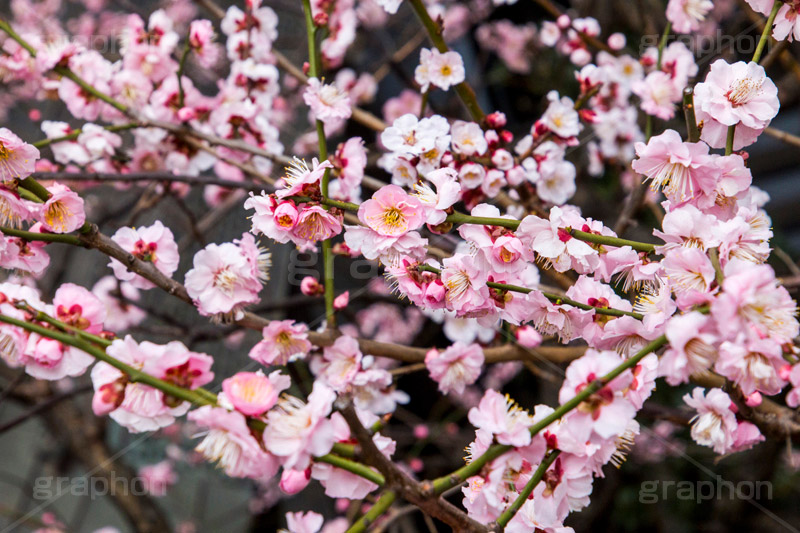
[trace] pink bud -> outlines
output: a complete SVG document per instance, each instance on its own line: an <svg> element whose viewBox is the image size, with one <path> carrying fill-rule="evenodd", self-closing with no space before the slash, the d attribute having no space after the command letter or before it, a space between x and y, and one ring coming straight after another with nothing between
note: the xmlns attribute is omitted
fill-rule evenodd
<svg viewBox="0 0 800 533"><path fill-rule="evenodd" d="M336 500L335 505L336 510L340 513L345 513L348 509L351 503L349 499L345 498L340 498Z"/></svg>
<svg viewBox="0 0 800 533"><path fill-rule="evenodd" d="M527 348L535 348L542 344L542 337L536 329L531 326L522 326L517 330L516 335L519 344Z"/></svg>
<svg viewBox="0 0 800 533"><path fill-rule="evenodd" d="M564 30L570 27L571 25L571 20L569 16L565 14L563 14L556 19L556 23L560 29Z"/></svg>
<svg viewBox="0 0 800 533"><path fill-rule="evenodd" d="M621 50L625 47L626 43L626 39L623 33L612 33L608 38L607 42L609 47L613 50Z"/></svg>
<svg viewBox="0 0 800 533"><path fill-rule="evenodd" d="M179 120L184 121L189 121L197 118L196 112L193 108L187 107L182 107L177 113Z"/></svg>
<svg viewBox="0 0 800 533"><path fill-rule="evenodd" d="M277 403L278 392L272 382L262 372L241 372L223 381L222 387L226 396L237 410L246 415L251 416L261 415Z"/></svg>
<svg viewBox="0 0 800 533"><path fill-rule="evenodd" d="M425 301L431 304L439 303L444 301L446 291L442 281L437 279L429 284L426 288L424 296Z"/></svg>
<svg viewBox="0 0 800 533"><path fill-rule="evenodd" d="M324 294L324 286L317 281L314 277L310 276L306 276L301 282L301 291L304 295L311 296L316 296Z"/></svg>
<svg viewBox="0 0 800 533"><path fill-rule="evenodd" d="M413 431L414 437L420 440L425 439L429 436L429 431L428 427L424 424L419 424L413 427Z"/></svg>
<svg viewBox="0 0 800 533"><path fill-rule="evenodd" d="M339 310L346 308L349 303L349 291L345 291L345 292L341 294L335 298L333 303L334 309Z"/></svg>
<svg viewBox="0 0 800 533"><path fill-rule="evenodd" d="M418 473L422 471L424 467L424 464L421 459L414 457L416 458L412 458L409 462L409 467L413 472Z"/></svg>
<svg viewBox="0 0 800 533"><path fill-rule="evenodd" d="M302 471L287 469L283 471L279 485L281 490L288 495L293 495L303 490L308 484L310 480L310 468Z"/></svg>
<svg viewBox="0 0 800 533"><path fill-rule="evenodd" d="M34 108L29 111L28 116L31 121L38 121L41 119L42 115L40 110Z"/></svg>
<svg viewBox="0 0 800 533"><path fill-rule="evenodd" d="M787 381L789 382L792 369L792 366L789 364L785 364L780 368L779 372L779 376L782 380Z"/></svg>
<svg viewBox="0 0 800 533"><path fill-rule="evenodd" d="M745 398L745 404L751 407L756 407L762 403L762 396L759 391L755 391Z"/></svg>
<svg viewBox="0 0 800 533"><path fill-rule="evenodd" d="M497 129L502 128L507 124L507 119L505 114L498 111L496 111L486 116L486 122L489 127L493 129Z"/></svg>

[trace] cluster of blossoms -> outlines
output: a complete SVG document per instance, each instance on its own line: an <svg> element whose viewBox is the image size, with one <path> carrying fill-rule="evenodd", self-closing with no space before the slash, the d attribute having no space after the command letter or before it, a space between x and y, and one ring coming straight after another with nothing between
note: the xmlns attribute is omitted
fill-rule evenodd
<svg viewBox="0 0 800 533"><path fill-rule="evenodd" d="M391 461L399 447L384 424L410 396L398 388L392 357L380 354L385 345L409 344L427 318L441 323L450 346L416 350L403 360L422 364L440 392L465 408L476 435L468 447L467 465L478 465L461 487L466 514L480 523L502 522L507 532L565 531L566 516L589 505L593 481L608 463L619 466L641 430L636 416L661 379L676 387L712 373L729 381L729 390L696 388L683 399L692 410L691 437L720 455L746 450L766 437L741 411L784 394L786 406L800 407L797 306L768 263L772 233L764 192L753 186L746 152L779 112L778 90L758 62L713 62L702 82L692 83L700 70L691 50L681 42L647 49L640 59L626 53L623 35L613 34L603 43L597 20L564 15L539 27L498 21L478 27L478 40L518 73L531 71L530 45L553 49L576 66L576 97L549 91L541 116L517 138L502 111L455 121L427 109L431 90L471 92L460 53L423 48L413 77L421 92L405 92L383 106L386 125L375 138L382 153L377 162L391 183L365 179L370 139L349 136L324 160L293 158L273 190L232 197L250 216L250 231L229 242L208 244L194 255L183 286L172 279L181 262L174 233L160 221L137 227L122 226L98 247L81 196L62 183L39 184L30 177L37 171L113 173L160 172L192 177L210 170L227 181L244 182L246 173L268 175L284 152L279 130L300 106L316 129L298 137L293 152L308 153L314 142L345 133L348 120L376 95L376 79L341 67L359 25L378 25L399 8L399 0L309 2L310 35L324 34L305 85L287 82L289 97L282 93L276 62L277 14L259 0L246 0L244 10L230 6L219 24L226 43L218 44L214 22L194 18L193 8L116 17L111 22L122 45L117 62L68 39L60 26L43 36L31 18L17 21L31 41L3 40L0 72L17 86L18 99L57 95L81 127L53 121L41 122L53 160L4 127L0 129L0 267L29 275L0 282L0 358L37 379L58 380L89 374L94 388L92 410L137 433L171 427L184 414L199 438L195 450L230 476L267 484L276 477L284 494L296 494L316 479L330 497L361 501L386 480L375 464L363 465L337 454L359 442L355 424L343 414L350 406L378 452ZM160 345L123 334L148 318L137 304L141 292L161 287L193 304L200 315L231 324L258 324L260 338L248 351L257 368L220 379L219 395L202 388L214 382L213 357L175 341ZM649 183L648 201L664 213L653 244L626 240L570 203L582 165L567 156L589 129L587 173L595 177L617 169L629 191ZM318 332L295 320L264 321L246 311L261 302L272 259L257 237L309 251L324 249L326 280L305 277L299 290L308 297L326 296L328 329ZM542 404L528 411L499 391L519 366L487 367L489 346L508 333L525 350L547 342L587 347L567 368L558 396L563 412ZM34 283L50 264L45 246L60 240L106 251L111 272L90 289L63 282L47 304ZM334 312L349 308L349 291L335 298L329 253L376 262L387 277L369 282L371 290L388 300L391 292L414 305L409 311L383 302L359 310L354 320L333 331ZM676 33L695 32L714 19L710 0L670 0L665 14ZM672 120L689 86L696 119L686 138L674 128L644 135L637 118ZM289 513L286 522L291 533L345 531L347 523L311 513ZM453 40L478 16L450 3L430 8L445 23L444 39ZM205 96L185 73L186 60L206 70L228 65L214 96ZM774 18L774 38L798 37L796 4L786 3ZM144 470L152 494L162 494L176 479L168 460ZM233 190L208 185L203 196L210 207L224 203ZM561 294L543 287L541 277L554 272L571 282ZM309 373L308 395L290 376L286 369ZM747 0L760 13L774 13L773 0ZM183 197L190 187L173 183L163 193ZM321 77L318 66L338 71L331 80ZM130 147L123 149L123 129L132 129ZM408 461L409 472L421 472L421 462ZM506 451L483 461L499 445Z"/></svg>

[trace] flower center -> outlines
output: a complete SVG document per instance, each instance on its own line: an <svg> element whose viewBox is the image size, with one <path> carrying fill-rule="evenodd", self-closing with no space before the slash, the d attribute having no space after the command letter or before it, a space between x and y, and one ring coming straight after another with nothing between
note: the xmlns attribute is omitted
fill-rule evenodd
<svg viewBox="0 0 800 533"><path fill-rule="evenodd" d="M731 103L733 107L738 107L748 103L761 92L761 88L764 82L764 79L755 80L751 78L744 78L736 81L732 84L725 96Z"/></svg>
<svg viewBox="0 0 800 533"><path fill-rule="evenodd" d="M219 289L227 295L231 296L236 285L237 277L228 267L226 267L216 273L214 279L214 286Z"/></svg>
<svg viewBox="0 0 800 533"><path fill-rule="evenodd" d="M382 217L383 223L387 226L391 228L395 228L402 225L406 222L405 216L402 211L395 207L390 207L385 210Z"/></svg>
<svg viewBox="0 0 800 533"><path fill-rule="evenodd" d="M56 201L51 204L46 210L45 215L45 222L51 227L65 232L67 225L67 219L72 213L63 203Z"/></svg>

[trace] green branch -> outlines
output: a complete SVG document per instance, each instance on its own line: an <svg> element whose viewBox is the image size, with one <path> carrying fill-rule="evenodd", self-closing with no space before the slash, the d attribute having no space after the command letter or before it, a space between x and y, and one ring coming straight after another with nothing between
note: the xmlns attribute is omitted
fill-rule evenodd
<svg viewBox="0 0 800 533"><path fill-rule="evenodd" d="M550 466L560 454L560 450L553 450L544 458L532 476L511 506L505 511L501 515L495 522L501 527L501 531L505 528L510 521L524 504L535 488L542 479L545 473Z"/></svg>
<svg viewBox="0 0 800 533"><path fill-rule="evenodd" d="M365 514L348 529L347 529L345 533L363 533L382 515L389 509L396 499L396 495L394 491L386 491L367 513Z"/></svg>

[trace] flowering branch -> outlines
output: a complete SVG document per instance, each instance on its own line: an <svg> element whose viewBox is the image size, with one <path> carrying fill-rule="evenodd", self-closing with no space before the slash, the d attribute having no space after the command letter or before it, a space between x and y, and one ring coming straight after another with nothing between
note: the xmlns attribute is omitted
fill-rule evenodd
<svg viewBox="0 0 800 533"><path fill-rule="evenodd" d="M441 26L431 18L422 0L409 0L410 4L425 28L431 41L440 53L444 53L448 52L449 48L443 38ZM467 81L463 81L455 86L455 91L466 107L472 118L479 123L484 120L485 115L478 102L474 91Z"/></svg>
<svg viewBox="0 0 800 533"><path fill-rule="evenodd" d="M361 533L365 531L382 515L387 512L395 500L397 495L394 491L389 490L383 493L376 503L345 532L348 533Z"/></svg>
<svg viewBox="0 0 800 533"><path fill-rule="evenodd" d="M611 371L587 385L571 399L560 406L552 413L530 427L531 436L537 434L578 406L596 392L604 386L627 370L632 368L647 355L658 350L668 343L666 336L662 335L649 343L638 352ZM489 462L499 457L514 448L508 445L495 444L473 461L448 475L433 480L434 493L439 494L475 475Z"/></svg>
<svg viewBox="0 0 800 533"><path fill-rule="evenodd" d="M516 499L507 510L503 512L496 522L502 531L528 499L537 485L543 478L545 473L550 466L560 454L560 450L554 450L546 455L520 493Z"/></svg>

